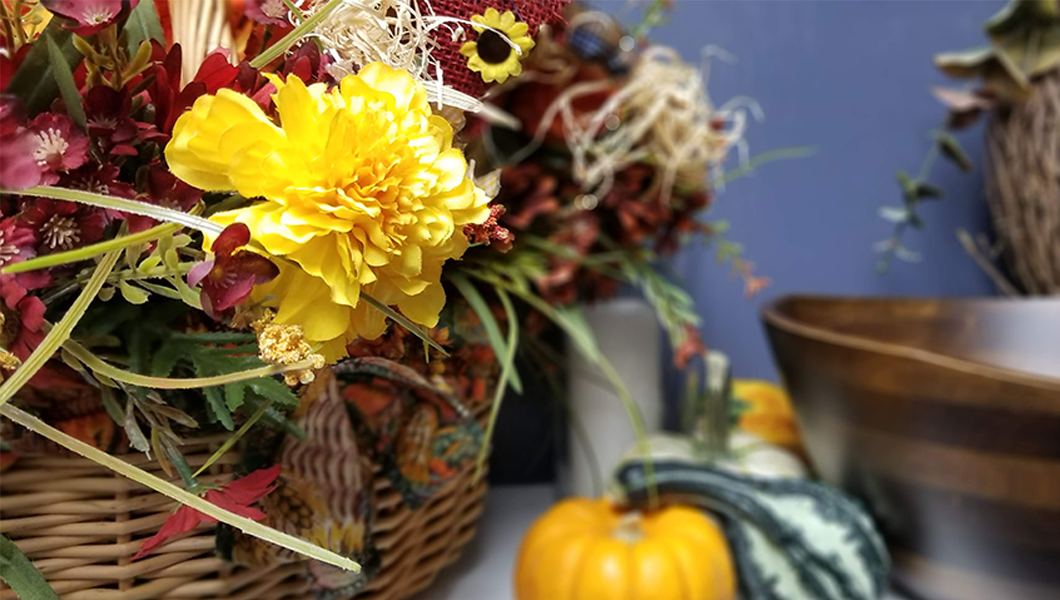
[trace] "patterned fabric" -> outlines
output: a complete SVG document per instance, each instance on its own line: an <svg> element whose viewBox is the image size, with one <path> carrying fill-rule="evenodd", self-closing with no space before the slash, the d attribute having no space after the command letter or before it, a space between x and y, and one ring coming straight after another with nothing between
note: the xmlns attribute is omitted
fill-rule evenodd
<svg viewBox="0 0 1060 600"><path fill-rule="evenodd" d="M372 542L372 463L380 465L408 506L416 508L475 460L484 436L480 427L439 376L430 381L414 369L383 358L351 358L323 371L303 392L301 405L292 418L305 433L304 440L285 435L275 459L283 467L274 492L261 501L268 525L354 559L364 567L360 573L347 572L313 561L306 562L306 571L320 600L350 598L362 590L379 569L380 557ZM218 540L222 553L241 565L259 566L302 561L301 556L229 528Z"/></svg>
<svg viewBox="0 0 1060 600"><path fill-rule="evenodd" d="M483 432L466 408L461 405L446 387L429 382L410 368L380 358L359 358L345 361L335 367L347 405L358 431L405 501L411 508L417 508L462 469L472 463L481 447Z"/></svg>

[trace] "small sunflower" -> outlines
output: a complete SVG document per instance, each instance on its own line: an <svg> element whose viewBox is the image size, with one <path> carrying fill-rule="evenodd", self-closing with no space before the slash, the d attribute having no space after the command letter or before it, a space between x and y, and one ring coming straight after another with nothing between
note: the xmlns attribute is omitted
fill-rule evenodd
<svg viewBox="0 0 1060 600"><path fill-rule="evenodd" d="M468 69L481 73L482 78L486 83L493 82L503 83L511 76L519 76L522 72L521 59L525 57L535 44L528 34L529 26L524 22L517 22L512 11L506 11L502 14L493 8L488 8L484 15L473 15L470 20L478 25L472 27L479 34L477 42L473 41L465 43L461 48L460 53L468 58Z"/></svg>

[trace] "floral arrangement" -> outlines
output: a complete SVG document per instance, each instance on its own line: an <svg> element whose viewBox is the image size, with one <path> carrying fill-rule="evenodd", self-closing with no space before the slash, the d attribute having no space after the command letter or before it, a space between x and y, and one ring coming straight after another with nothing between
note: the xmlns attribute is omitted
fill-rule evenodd
<svg viewBox="0 0 1060 600"><path fill-rule="evenodd" d="M25 453L63 452L81 455L181 503L155 535L143 541L137 559L202 523L221 522L232 530L221 553L245 565L313 559L325 564L312 569L315 585L334 595L354 595L380 563L369 538L371 507L361 490L335 490L295 464L306 452L329 452L328 435L356 436L361 450L383 466L407 505L417 507L456 473L483 460L503 392L522 388L513 364L522 330L539 328L542 316L560 327L599 365L632 407L620 377L597 350L576 303L613 294L621 282L641 286L670 333L680 365L703 351L689 295L657 273L653 263L695 233L709 236L754 292L765 284L739 256L739 246L720 239L725 225L701 220L716 188L754 165L725 173L720 166L740 141L751 104L712 105L696 68L643 38L667 3L652 3L641 29L628 34L603 15L556 0L496 3L483 0L235 0L228 4L228 49L185 55L174 33L184 30L175 3L162 0L0 0L3 51L0 55L0 333L0 409L5 468ZM205 464L191 466L180 451L187 437L224 431L228 438ZM223 484L202 474L232 448L246 448L242 476ZM113 456L127 452L145 452L177 485ZM484 432L464 403L493 403ZM339 515L323 499L335 493L354 498ZM288 513L294 505L319 508L308 522ZM27 559L21 585L44 584ZM362 483L372 475L355 455L348 462ZM308 426L323 419L332 427L318 440Z"/></svg>
<svg viewBox="0 0 1060 600"><path fill-rule="evenodd" d="M688 294L659 273L659 260L673 254L695 235L715 243L719 261L730 261L735 272L743 276L748 296L767 286L768 278L753 275L753 264L741 257L741 246L723 238L727 224L704 219L716 190L764 160L803 153L798 148L743 161L738 169L727 172L722 168L735 148L744 151L743 133L749 118L759 112L756 103L741 97L717 107L706 92L703 68L685 63L673 49L649 43L647 33L666 18L671 2L649 2L640 24L628 32L609 16L574 3L568 7L563 22L538 34L531 56L509 72L519 76L506 82L503 61L492 71L501 85L488 97L495 111L477 114L468 151L481 178L491 173L499 185L494 212L497 220L520 240L512 252L488 262L497 274L492 284L508 283L551 306L565 308L613 296L621 285L637 286L654 307L671 340L679 367L704 350L697 328L700 322ZM484 50L467 45L462 51L472 57Z"/></svg>

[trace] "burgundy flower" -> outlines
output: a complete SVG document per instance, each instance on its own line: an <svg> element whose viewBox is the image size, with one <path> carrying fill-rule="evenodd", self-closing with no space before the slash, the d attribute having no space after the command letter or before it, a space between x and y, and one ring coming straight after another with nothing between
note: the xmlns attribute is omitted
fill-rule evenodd
<svg viewBox="0 0 1060 600"><path fill-rule="evenodd" d="M32 157L42 169L42 185L53 185L59 181L59 172L66 172L79 168L88 160L88 138L73 122L67 115L50 113L39 114L29 126L35 141Z"/></svg>
<svg viewBox="0 0 1060 600"><path fill-rule="evenodd" d="M213 259L198 264L189 271L187 278L189 285L193 286L201 284L202 288L200 297L204 312L212 317L241 303L248 298L254 285L259 285L270 281L278 275L279 269L265 257L247 250L238 250L250 242L250 232L248 227L241 223L235 223L225 228L212 245Z"/></svg>
<svg viewBox="0 0 1060 600"><path fill-rule="evenodd" d="M69 250L99 241L102 237L108 221L106 214L102 209L77 203L41 198L25 201L25 206L19 219L20 225L28 227L32 230L37 241L36 252L43 254Z"/></svg>
<svg viewBox="0 0 1060 600"><path fill-rule="evenodd" d="M89 90L85 97L85 104L88 132L97 139L103 152L112 154L132 156L137 154L137 150L132 144L137 140L140 128L130 115L131 99L125 90L116 90L101 84Z"/></svg>
<svg viewBox="0 0 1060 600"><path fill-rule="evenodd" d="M61 180L63 187L83 190L104 195L118 196L130 199L136 197L136 192L132 185L117 180L121 172L117 166L107 163L99 164L89 163L83 167L64 176Z"/></svg>
<svg viewBox="0 0 1060 600"><path fill-rule="evenodd" d="M11 191L25 189L38 185L41 179L41 169L33 156L35 140L32 134L20 124L16 104L12 98L5 96L0 99L0 189Z"/></svg>
<svg viewBox="0 0 1060 600"><path fill-rule="evenodd" d="M75 22L67 28L79 36L88 36L98 32L107 26L126 17L132 9L138 5L139 0L40 0L45 8L55 14Z"/></svg>
<svg viewBox="0 0 1060 600"><path fill-rule="evenodd" d="M143 192L136 196L137 200L175 210L185 212L195 205L202 197L203 192L185 183L177 178L158 162L147 168ZM119 217L125 219L129 226L129 232L134 233L150 228L155 224L154 220L148 217L132 214L120 214Z"/></svg>
<svg viewBox="0 0 1060 600"><path fill-rule="evenodd" d="M266 514L257 508L249 506L275 490L275 481L281 470L280 464L270 468L258 470L229 483L221 489L212 489L205 492L205 500L217 506L244 517L258 521L265 518ZM155 535L144 541L133 560L138 560L173 537L192 530L202 523L213 523L217 520L183 504L165 522Z"/></svg>
<svg viewBox="0 0 1060 600"><path fill-rule="evenodd" d="M222 88L231 87L236 80L239 69L229 63L227 51L223 49L215 50L205 57L194 78L181 89L180 84L182 60L182 51L179 44L174 44L167 53L162 52L162 58L144 74L155 76L147 89L155 108L155 126L167 139L177 118L202 95L215 94Z"/></svg>
<svg viewBox="0 0 1060 600"><path fill-rule="evenodd" d="M0 275L0 312L4 317L0 332L0 346L24 361L40 343L46 335L43 330L45 306L39 298L28 295L27 290L19 284L13 275Z"/></svg>

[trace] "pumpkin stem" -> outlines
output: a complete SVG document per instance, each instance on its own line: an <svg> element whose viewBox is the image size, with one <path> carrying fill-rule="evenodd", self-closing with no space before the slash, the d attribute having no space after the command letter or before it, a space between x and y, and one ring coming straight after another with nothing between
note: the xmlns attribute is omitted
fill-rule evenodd
<svg viewBox="0 0 1060 600"><path fill-rule="evenodd" d="M642 513L639 511L629 511L620 516L618 522L611 532L612 538L629 543L634 543L640 540L645 536L641 526L642 522Z"/></svg>
<svg viewBox="0 0 1060 600"><path fill-rule="evenodd" d="M686 432L691 436L698 454L704 459L715 460L726 457L729 452L730 415L732 400L731 369L729 358L723 353L713 350L703 356L704 370L704 383L700 385L694 369L690 373L689 397L686 401Z"/></svg>

